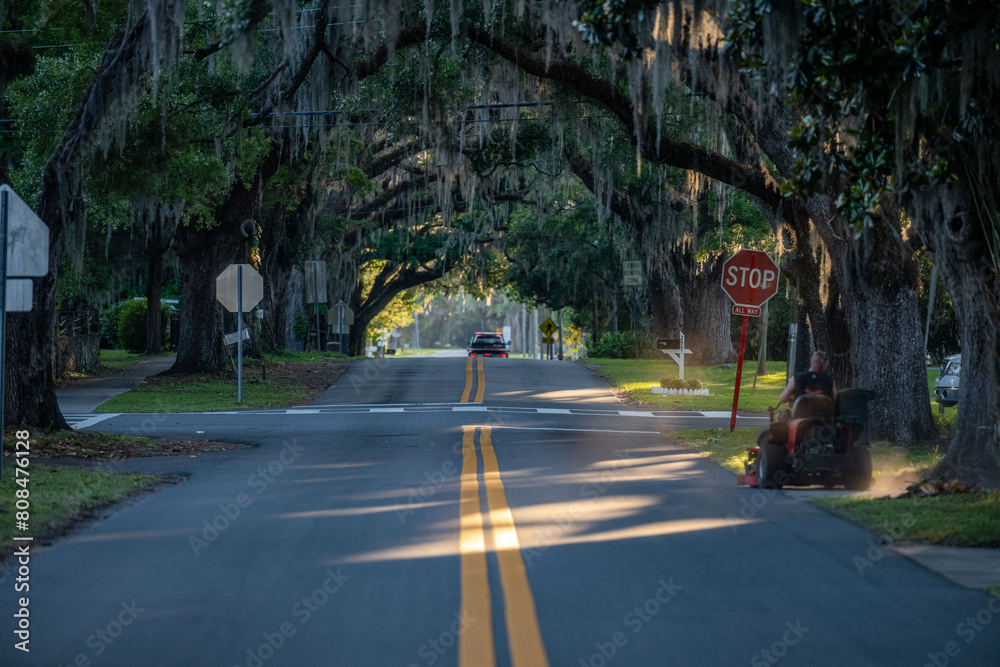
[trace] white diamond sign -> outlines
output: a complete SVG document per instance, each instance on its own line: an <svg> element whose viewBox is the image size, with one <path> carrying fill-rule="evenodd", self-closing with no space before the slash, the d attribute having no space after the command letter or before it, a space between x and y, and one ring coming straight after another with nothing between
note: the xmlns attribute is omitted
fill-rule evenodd
<svg viewBox="0 0 1000 667"><path fill-rule="evenodd" d="M247 312L256 306L263 298L263 278L250 264L230 264L217 278L216 283L218 299L229 312L238 312L238 275L241 274L242 290L242 312Z"/></svg>

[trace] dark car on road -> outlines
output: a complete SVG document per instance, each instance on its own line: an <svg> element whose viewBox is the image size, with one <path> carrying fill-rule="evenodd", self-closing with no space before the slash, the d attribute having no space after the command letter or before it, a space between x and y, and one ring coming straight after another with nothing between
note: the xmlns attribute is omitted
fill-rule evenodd
<svg viewBox="0 0 1000 667"><path fill-rule="evenodd" d="M480 356L491 357L500 357L505 358L508 356L507 345L504 340L502 334L494 332L476 332L471 339L468 351L470 357Z"/></svg>

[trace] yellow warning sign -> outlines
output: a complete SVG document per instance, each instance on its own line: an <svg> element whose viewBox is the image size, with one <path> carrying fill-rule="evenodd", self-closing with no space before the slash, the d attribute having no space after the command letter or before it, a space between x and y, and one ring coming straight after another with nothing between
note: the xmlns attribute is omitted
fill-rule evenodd
<svg viewBox="0 0 1000 667"><path fill-rule="evenodd" d="M550 337L558 330L558 326L556 324L551 318L547 318L539 327L541 331Z"/></svg>

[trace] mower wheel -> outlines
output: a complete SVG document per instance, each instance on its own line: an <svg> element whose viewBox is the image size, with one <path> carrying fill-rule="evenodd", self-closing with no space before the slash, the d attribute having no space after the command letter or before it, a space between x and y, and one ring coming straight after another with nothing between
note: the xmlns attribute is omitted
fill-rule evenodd
<svg viewBox="0 0 1000 667"><path fill-rule="evenodd" d="M854 447L854 453L856 461L855 467L845 473L844 485L847 490L858 491L862 491L866 490L870 487L872 478L872 463L870 447L866 445L858 445Z"/></svg>
<svg viewBox="0 0 1000 667"><path fill-rule="evenodd" d="M786 450L782 447L772 442L767 442L760 447L757 463L757 473L758 487L762 488L775 489L781 488L787 480L785 460Z"/></svg>

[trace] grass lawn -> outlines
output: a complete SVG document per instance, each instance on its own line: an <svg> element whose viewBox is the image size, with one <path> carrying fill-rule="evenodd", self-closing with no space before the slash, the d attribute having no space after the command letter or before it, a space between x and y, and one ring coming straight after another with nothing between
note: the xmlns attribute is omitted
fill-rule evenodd
<svg viewBox="0 0 1000 667"><path fill-rule="evenodd" d="M126 392L113 397L98 407L95 412L110 413L202 412L285 407L307 403L338 378L348 367L350 358L338 353L309 351L300 353L264 354L264 361L243 359L243 401L239 404L237 383L233 371L211 374L149 376L142 383Z"/></svg>
<svg viewBox="0 0 1000 667"><path fill-rule="evenodd" d="M411 347L407 348L398 348L394 356L399 357L408 357L432 354L441 350L438 349L430 348L416 348Z"/></svg>
<svg viewBox="0 0 1000 667"><path fill-rule="evenodd" d="M198 412L281 407L300 403L310 395L310 390L305 387L273 383L263 384L259 381L259 376L250 377L244 368L243 403L237 403L238 391L236 382L211 376L150 377L133 389L113 397L99 406L94 412L111 413Z"/></svg>
<svg viewBox="0 0 1000 667"><path fill-rule="evenodd" d="M897 541L913 541L952 546L979 547L1000 547L1000 492L942 495L924 498L882 498L830 497L814 498L813 502L878 534L887 534Z"/></svg>
<svg viewBox="0 0 1000 667"><path fill-rule="evenodd" d="M148 355L141 353L130 352L125 350L106 350L102 349L100 352L100 362L102 367L111 370L123 370L141 361L165 356L169 356L173 352L166 352L156 355Z"/></svg>
<svg viewBox="0 0 1000 667"><path fill-rule="evenodd" d="M286 362L297 363L316 363L328 361L341 361L350 359L352 357L336 352L326 352L320 353L314 350L301 352L289 352L288 350L278 353L264 353L263 357L266 364L274 364ZM249 362L244 358L244 364Z"/></svg>
<svg viewBox="0 0 1000 667"><path fill-rule="evenodd" d="M160 478L150 475L92 470L83 468L39 465L32 464L23 469L15 465L11 457L5 461L0 489L0 550L7 554L14 544L13 536L33 536L37 541L55 535L75 523L81 516L160 483ZM17 530L16 492L27 489L28 519L29 531ZM16 474L19 470L27 470L27 476Z"/></svg>
<svg viewBox="0 0 1000 667"><path fill-rule="evenodd" d="M680 430L669 433L668 437L678 443L709 458L735 474L743 474L747 448L756 446L756 439L759 429L755 428L738 428L731 432L726 427L716 429L702 429Z"/></svg>
<svg viewBox="0 0 1000 667"><path fill-rule="evenodd" d="M685 410L714 411L731 411L736 372L735 363L731 369L723 369L711 366L685 366L685 379L698 379L703 389L709 389L709 396L654 395L649 391L652 385L658 386L661 378L679 378L679 367L671 360L629 360L589 358L581 361L606 379L613 389L631 393L633 399L661 408ZM747 413L766 413L767 406L774 406L786 383L786 363L780 360L766 363L767 374L756 378L756 390L754 386L756 361L744 361L738 410ZM929 367L926 372L932 411L936 423L943 434L953 433L956 407L944 408L943 413L939 413L939 406L933 398L934 381L938 376L938 367Z"/></svg>
<svg viewBox="0 0 1000 667"><path fill-rule="evenodd" d="M743 474L746 448L756 446L756 437L759 432L759 428L737 428L731 433L727 427L717 429L696 429L671 432L669 437L684 446L706 456L732 472L738 474ZM883 442L877 442L872 444L873 473L874 477L895 475L906 470L918 470L935 465L944 454L923 446L901 447Z"/></svg>
<svg viewBox="0 0 1000 667"><path fill-rule="evenodd" d="M703 389L709 389L709 396L654 395L649 391L652 385L658 386L662 377L679 378L679 366L670 360L628 360L589 358L581 362L593 368L599 374L607 378L614 390L631 392L634 399L660 408L686 410L730 411L732 407L736 368L724 369L711 366L685 366L685 380L699 380ZM744 362L738 411L764 413L767 407L775 405L780 394L787 382L785 361L767 362L767 375L758 377L754 391L754 374L757 362Z"/></svg>

